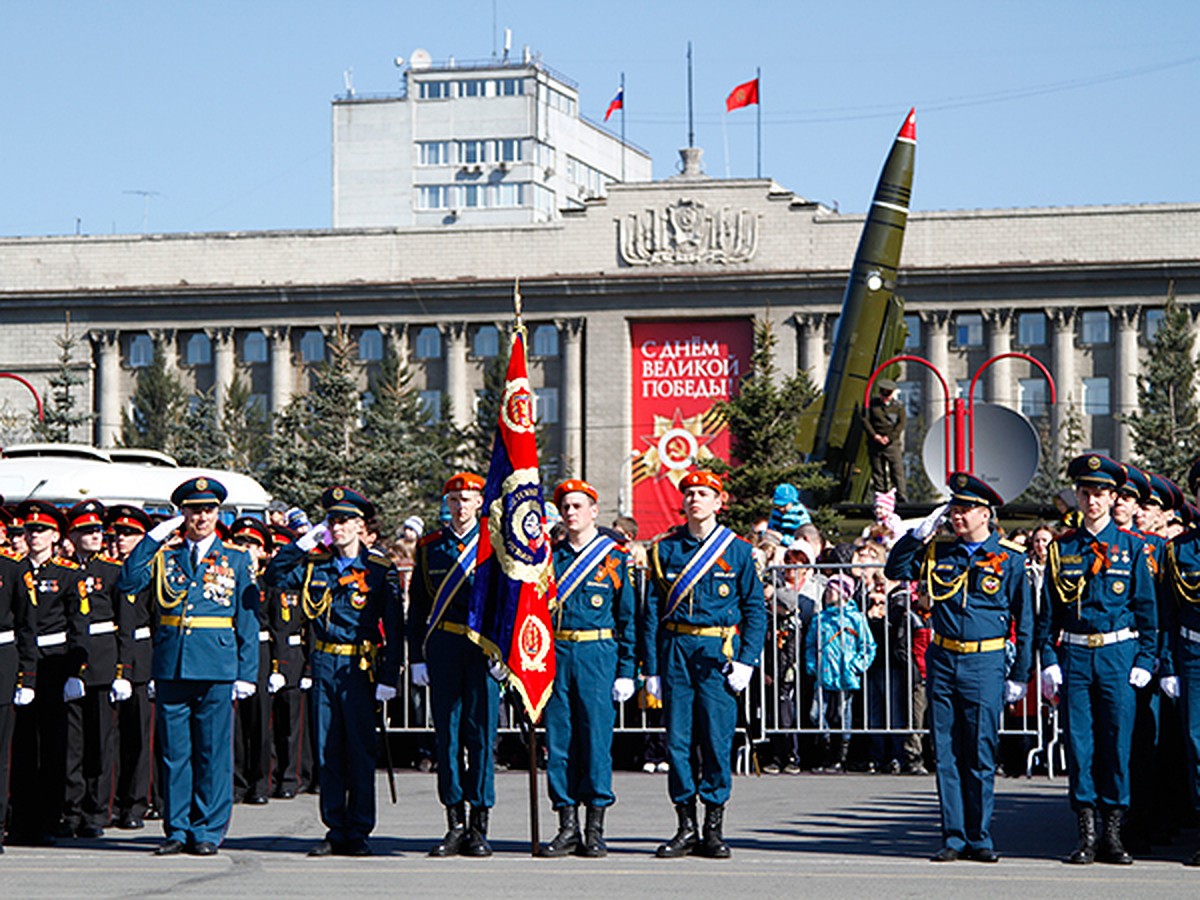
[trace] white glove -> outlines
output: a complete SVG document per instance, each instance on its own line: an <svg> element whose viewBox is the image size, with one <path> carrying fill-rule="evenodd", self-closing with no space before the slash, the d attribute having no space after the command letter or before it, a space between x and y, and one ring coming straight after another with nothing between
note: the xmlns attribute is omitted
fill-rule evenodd
<svg viewBox="0 0 1200 900"><path fill-rule="evenodd" d="M489 675L496 681L502 683L506 682L509 675L510 671L507 665L500 661L493 661L489 666Z"/></svg>
<svg viewBox="0 0 1200 900"><path fill-rule="evenodd" d="M726 675L728 685L736 694L746 689L750 682L755 668L735 660L731 660L728 665Z"/></svg>
<svg viewBox="0 0 1200 900"><path fill-rule="evenodd" d="M1180 684L1179 677L1174 675L1162 676L1159 683L1163 694L1169 698L1176 699L1180 696Z"/></svg>
<svg viewBox="0 0 1200 900"><path fill-rule="evenodd" d="M86 687L82 679L76 677L72 677L67 679L63 689L63 701L68 702L80 699L86 694Z"/></svg>
<svg viewBox="0 0 1200 900"><path fill-rule="evenodd" d="M282 673L274 672L268 676L268 691L271 695L275 693L286 685L286 678Z"/></svg>
<svg viewBox="0 0 1200 900"><path fill-rule="evenodd" d="M299 683L299 689L302 691L307 691L311 689L312 685L312 678L308 676L301 676Z"/></svg>
<svg viewBox="0 0 1200 900"><path fill-rule="evenodd" d="M154 700L156 695L156 688L154 680L150 680L147 684L147 696L149 700Z"/></svg>
<svg viewBox="0 0 1200 900"><path fill-rule="evenodd" d="M932 511L933 512L912 529L912 533L918 540L925 542L929 540L935 532L945 517L950 503L946 503Z"/></svg>
<svg viewBox="0 0 1200 900"><path fill-rule="evenodd" d="M1005 704L1011 704L1021 701L1026 696L1027 690L1027 685L1022 682L1018 682L1010 680L1005 680Z"/></svg>
<svg viewBox="0 0 1200 900"><path fill-rule="evenodd" d="M397 691L395 687L387 684L379 683L376 687L375 698L377 702L385 703L391 700L397 696Z"/></svg>
<svg viewBox="0 0 1200 900"><path fill-rule="evenodd" d="M1058 693L1063 681L1062 672L1060 666L1054 664L1043 669L1041 675L1041 688L1043 696L1047 701L1052 700Z"/></svg>
<svg viewBox="0 0 1200 900"><path fill-rule="evenodd" d="M318 543L327 543L326 539L329 534L328 526L324 520L299 538L296 542L296 546L305 552L307 552L315 548Z"/></svg>
<svg viewBox="0 0 1200 900"><path fill-rule="evenodd" d="M1152 676L1151 672L1139 667L1135 667L1130 670L1129 682L1132 686L1138 689L1146 686L1150 681Z"/></svg>
<svg viewBox="0 0 1200 900"><path fill-rule="evenodd" d="M184 522L184 518L181 514L157 524L149 531L148 536L150 539L160 544L167 540Z"/></svg>
<svg viewBox="0 0 1200 900"><path fill-rule="evenodd" d="M662 699L661 688L661 680L660 676L655 675L653 676L647 676L644 681L646 691L648 695L660 700Z"/></svg>
<svg viewBox="0 0 1200 900"><path fill-rule="evenodd" d="M413 685L419 687L425 687L429 685L429 677L427 665L423 663L414 663L411 668L410 680Z"/></svg>
<svg viewBox="0 0 1200 900"><path fill-rule="evenodd" d="M635 685L632 678L623 678L619 677L614 681L612 689L612 697L613 701L619 704L625 702L631 698L635 691Z"/></svg>
<svg viewBox="0 0 1200 900"><path fill-rule="evenodd" d="M132 694L132 685L127 679L121 678L117 678L112 683L110 690L110 699L112 703L122 702L131 698Z"/></svg>
<svg viewBox="0 0 1200 900"><path fill-rule="evenodd" d="M13 702L16 706L26 706L32 703L35 697L35 693L34 689L25 687L20 687L15 690Z"/></svg>
<svg viewBox="0 0 1200 900"><path fill-rule="evenodd" d="M244 700L253 696L256 692L257 687L255 683L241 680L236 680L233 685L232 690L232 700Z"/></svg>

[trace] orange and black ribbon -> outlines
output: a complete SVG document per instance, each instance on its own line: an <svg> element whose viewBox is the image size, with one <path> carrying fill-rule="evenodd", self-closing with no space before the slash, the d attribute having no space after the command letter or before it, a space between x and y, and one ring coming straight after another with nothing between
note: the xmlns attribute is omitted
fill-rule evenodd
<svg viewBox="0 0 1200 900"><path fill-rule="evenodd" d="M1110 567L1111 562L1108 556L1109 545L1105 542L1093 541L1090 546L1094 557L1091 563L1090 571L1093 576L1096 575Z"/></svg>
<svg viewBox="0 0 1200 900"><path fill-rule="evenodd" d="M1006 551L999 553L989 553L981 560L977 562L977 565L983 568L990 569L998 576L1003 575L1003 563L1010 557Z"/></svg>

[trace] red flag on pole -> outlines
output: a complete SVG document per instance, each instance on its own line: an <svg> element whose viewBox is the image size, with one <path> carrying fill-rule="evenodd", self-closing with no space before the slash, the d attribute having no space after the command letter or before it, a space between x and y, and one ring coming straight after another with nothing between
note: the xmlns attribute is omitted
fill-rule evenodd
<svg viewBox="0 0 1200 900"><path fill-rule="evenodd" d="M747 106L759 103L759 80L756 78L750 81L740 84L727 96L726 105L727 112Z"/></svg>
<svg viewBox="0 0 1200 900"><path fill-rule="evenodd" d="M486 485L474 584L468 612L469 636L493 658L504 662L509 669L508 682L520 693L530 720L536 724L552 690L555 673L554 641L549 606L556 589L538 465L532 393L527 373L524 328L516 328L512 338L505 387Z"/></svg>

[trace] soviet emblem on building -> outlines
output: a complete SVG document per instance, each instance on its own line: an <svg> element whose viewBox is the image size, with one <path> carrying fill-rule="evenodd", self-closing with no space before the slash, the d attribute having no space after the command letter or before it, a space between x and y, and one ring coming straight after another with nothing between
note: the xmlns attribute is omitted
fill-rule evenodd
<svg viewBox="0 0 1200 900"><path fill-rule="evenodd" d="M640 266L702 264L734 264L750 262L756 252L758 223L756 216L746 209L734 212L728 208L714 209L697 200L684 199L662 209L650 209L618 219L618 244L620 259L625 265Z"/></svg>

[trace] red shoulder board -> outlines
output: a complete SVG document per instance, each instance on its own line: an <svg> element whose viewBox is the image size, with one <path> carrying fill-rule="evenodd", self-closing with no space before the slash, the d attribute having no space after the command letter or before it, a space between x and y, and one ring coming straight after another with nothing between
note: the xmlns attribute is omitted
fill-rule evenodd
<svg viewBox="0 0 1200 900"><path fill-rule="evenodd" d="M753 544L745 538L740 535L735 535L736 539L744 543L753 548Z"/></svg>
<svg viewBox="0 0 1200 900"><path fill-rule="evenodd" d="M20 561L23 557L14 551L6 547L0 547L0 557L7 558L16 561Z"/></svg>
<svg viewBox="0 0 1200 900"><path fill-rule="evenodd" d="M418 547L424 547L442 537L442 529L437 529L420 538L418 542Z"/></svg>
<svg viewBox="0 0 1200 900"><path fill-rule="evenodd" d="M76 570L83 568L79 563L61 556L54 556L51 560L52 563L67 569Z"/></svg>

